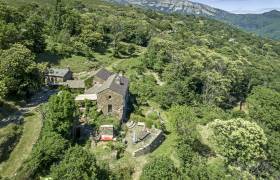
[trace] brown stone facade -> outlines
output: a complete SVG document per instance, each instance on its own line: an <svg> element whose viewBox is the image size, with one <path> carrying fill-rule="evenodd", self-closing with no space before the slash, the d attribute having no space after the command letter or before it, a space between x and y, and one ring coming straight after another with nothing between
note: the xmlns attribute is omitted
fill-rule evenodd
<svg viewBox="0 0 280 180"><path fill-rule="evenodd" d="M124 119L126 115L127 101L128 98L126 96L125 98L121 95L109 89L107 89L97 94L97 103L98 109L100 109L104 115L112 115L117 117L122 120Z"/></svg>

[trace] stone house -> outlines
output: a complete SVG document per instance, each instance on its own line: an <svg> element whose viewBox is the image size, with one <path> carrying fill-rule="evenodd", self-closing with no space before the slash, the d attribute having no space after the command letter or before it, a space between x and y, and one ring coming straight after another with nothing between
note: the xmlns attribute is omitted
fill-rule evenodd
<svg viewBox="0 0 280 180"><path fill-rule="evenodd" d="M104 115L112 115L117 117L121 120L124 120L127 115L127 107L129 96L129 83L128 79L121 74L116 74L109 71L105 69L99 69L95 74L93 78L92 87L86 90L84 94L76 97L76 101L92 100L96 101L97 107Z"/></svg>
<svg viewBox="0 0 280 180"><path fill-rule="evenodd" d="M45 81L46 85L60 85L62 83L68 81L66 80L71 80L73 79L73 75L72 71L68 68L63 69L55 68L50 68L46 71L45 76Z"/></svg>

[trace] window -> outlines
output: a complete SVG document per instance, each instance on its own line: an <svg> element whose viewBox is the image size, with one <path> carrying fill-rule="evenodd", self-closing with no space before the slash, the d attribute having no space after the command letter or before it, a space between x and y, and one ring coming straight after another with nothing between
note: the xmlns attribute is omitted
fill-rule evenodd
<svg viewBox="0 0 280 180"><path fill-rule="evenodd" d="M112 97L110 96L108 96L109 101Z"/></svg>
<svg viewBox="0 0 280 180"><path fill-rule="evenodd" d="M112 110L113 108L111 104L109 104L108 107L108 113L112 113Z"/></svg>

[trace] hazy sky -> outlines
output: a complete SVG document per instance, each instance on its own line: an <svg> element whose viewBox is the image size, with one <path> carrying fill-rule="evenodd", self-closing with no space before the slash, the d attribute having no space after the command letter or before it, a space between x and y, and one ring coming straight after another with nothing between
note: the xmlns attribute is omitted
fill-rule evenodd
<svg viewBox="0 0 280 180"><path fill-rule="evenodd" d="M268 11L274 9L280 10L280 0L190 0L194 2L199 2L205 4L221 9L235 13L260 13Z"/></svg>

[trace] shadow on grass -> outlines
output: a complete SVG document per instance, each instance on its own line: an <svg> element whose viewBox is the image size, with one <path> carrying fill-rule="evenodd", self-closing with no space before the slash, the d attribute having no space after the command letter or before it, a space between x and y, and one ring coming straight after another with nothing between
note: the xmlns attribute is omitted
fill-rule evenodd
<svg viewBox="0 0 280 180"><path fill-rule="evenodd" d="M41 63L46 62L50 63L51 64L58 65L61 59L62 60L64 57L60 55L59 55L49 52L43 52L45 53L38 54L36 57L37 62Z"/></svg>
<svg viewBox="0 0 280 180"><path fill-rule="evenodd" d="M106 47L96 47L98 48L94 48L94 51L100 54L101 55L106 55L104 54L108 53L108 48Z"/></svg>
<svg viewBox="0 0 280 180"><path fill-rule="evenodd" d="M35 115L36 114L32 112L28 112L25 114L24 115L25 118L30 117Z"/></svg>

